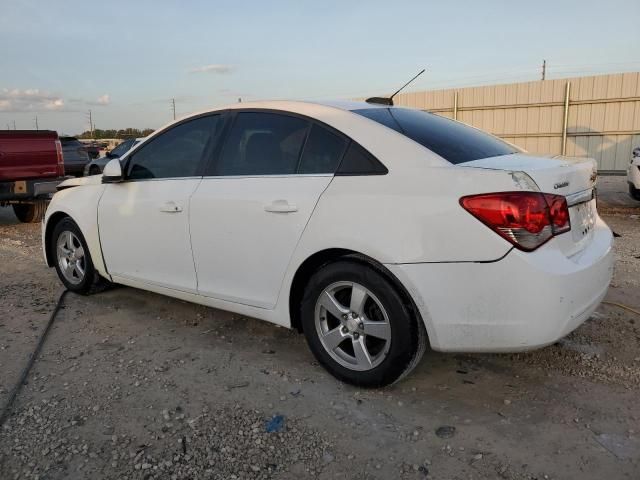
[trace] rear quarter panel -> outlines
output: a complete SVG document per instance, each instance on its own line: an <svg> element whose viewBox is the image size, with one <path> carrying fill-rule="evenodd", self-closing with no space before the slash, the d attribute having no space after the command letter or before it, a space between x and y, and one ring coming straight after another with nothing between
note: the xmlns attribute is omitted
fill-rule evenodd
<svg viewBox="0 0 640 480"><path fill-rule="evenodd" d="M395 264L439 262L490 262L503 257L511 248L510 244L489 229L462 208L458 199L465 195L495 191L512 191L526 189L525 185L517 182L508 172L468 169L453 166L445 167L424 166L420 168L406 168L397 173L390 171L387 175L357 176L336 176L320 198L294 253L283 282L275 313L275 319L290 319L289 294L294 276L301 264L313 254L328 249L340 248L363 254L383 264L391 265Z"/></svg>
<svg viewBox="0 0 640 480"><path fill-rule="evenodd" d="M382 263L409 263L491 261L500 258L511 248L510 244L490 230L460 206L459 199L465 195L495 191L510 191L522 189L508 173L465 169L453 167L430 167L376 176L336 176L321 198L299 244L300 256L327 248L346 248L365 254Z"/></svg>

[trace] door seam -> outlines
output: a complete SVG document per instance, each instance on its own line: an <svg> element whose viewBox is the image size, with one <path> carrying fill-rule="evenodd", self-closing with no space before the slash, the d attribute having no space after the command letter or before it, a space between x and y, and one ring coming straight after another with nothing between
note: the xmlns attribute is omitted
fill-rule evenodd
<svg viewBox="0 0 640 480"><path fill-rule="evenodd" d="M284 285L284 281L291 266L294 256L297 251L304 234L322 197L326 191L330 186L335 179L335 175L333 175L330 180L320 194L317 199L304 226L296 243L292 251L287 264L284 277L282 278L277 297L273 307L271 310L275 310L279 302L282 291Z"/></svg>
<svg viewBox="0 0 640 480"><path fill-rule="evenodd" d="M191 230L191 201L196 192L201 185L203 181L204 177L200 177L200 180L195 187L191 193L188 199L188 213L187 218L189 239L189 243L192 261L194 269L195 277L196 281L195 290L197 295L200 295L199 288L199 282L198 271L195 259L193 248Z"/></svg>

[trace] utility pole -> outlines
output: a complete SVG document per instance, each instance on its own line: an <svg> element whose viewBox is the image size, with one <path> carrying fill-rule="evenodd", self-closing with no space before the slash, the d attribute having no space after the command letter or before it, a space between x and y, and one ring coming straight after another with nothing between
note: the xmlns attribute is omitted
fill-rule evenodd
<svg viewBox="0 0 640 480"><path fill-rule="evenodd" d="M13 125L15 131L16 129L16 124L15 120L13 120Z"/></svg>
<svg viewBox="0 0 640 480"><path fill-rule="evenodd" d="M91 135L92 140L94 137L94 127L92 119L92 112L89 108L87 116L89 123L89 128Z"/></svg>
<svg viewBox="0 0 640 480"><path fill-rule="evenodd" d="M39 130L38 119L37 114L35 117L35 124L36 130Z"/></svg>
<svg viewBox="0 0 640 480"><path fill-rule="evenodd" d="M541 79L544 80L546 79L546 60L547 59L543 60L542 68L542 72Z"/></svg>
<svg viewBox="0 0 640 480"><path fill-rule="evenodd" d="M242 98L240 98L242 97L238 98L238 103L241 103L242 102Z"/></svg>
<svg viewBox="0 0 640 480"><path fill-rule="evenodd" d="M173 120L177 119L176 118L175 100L175 99L176 98L172 98L172 104Z"/></svg>

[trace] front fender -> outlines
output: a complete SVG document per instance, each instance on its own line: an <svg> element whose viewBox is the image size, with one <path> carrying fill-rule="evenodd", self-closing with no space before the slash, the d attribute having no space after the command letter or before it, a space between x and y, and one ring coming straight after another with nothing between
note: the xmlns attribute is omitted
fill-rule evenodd
<svg viewBox="0 0 640 480"><path fill-rule="evenodd" d="M56 223L65 217L70 217L79 227L83 235L96 270L105 278L110 279L104 262L100 243L97 219L97 207L105 186L101 184L86 184L81 186L66 188L56 193L53 197L47 209L42 226L42 241L45 260L48 266L54 266L54 256L49 247L51 240L51 235Z"/></svg>

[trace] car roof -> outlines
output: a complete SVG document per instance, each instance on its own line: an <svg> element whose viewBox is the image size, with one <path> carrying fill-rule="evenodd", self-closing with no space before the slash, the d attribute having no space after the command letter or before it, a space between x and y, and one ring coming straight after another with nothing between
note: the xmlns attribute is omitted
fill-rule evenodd
<svg viewBox="0 0 640 480"><path fill-rule="evenodd" d="M157 129L125 154L123 158L127 157L167 129L182 122L189 121L200 116L227 111L242 110L269 110L301 115L319 121L343 133L361 145L365 145L369 152L378 157L393 158L393 152L402 147L405 153L402 159L402 163L397 165L409 169L419 166L421 169L425 164L425 147L392 129L354 112L363 109L405 109L405 107L399 107L369 103L362 101L336 100L320 101L269 100L271 101L261 101L241 102L209 108L197 112L193 112L180 118L168 123ZM452 166L449 162L432 153L430 163L437 166Z"/></svg>
<svg viewBox="0 0 640 480"><path fill-rule="evenodd" d="M354 100L266 100L262 101L255 101L236 103L215 110L232 109L257 108L283 110L287 110L291 109L295 110L302 109L306 107L323 106L334 108L346 111L351 111L363 109L382 108L398 108L385 105L377 104Z"/></svg>

